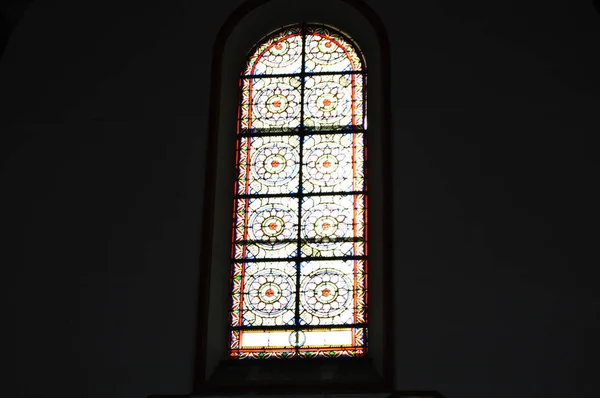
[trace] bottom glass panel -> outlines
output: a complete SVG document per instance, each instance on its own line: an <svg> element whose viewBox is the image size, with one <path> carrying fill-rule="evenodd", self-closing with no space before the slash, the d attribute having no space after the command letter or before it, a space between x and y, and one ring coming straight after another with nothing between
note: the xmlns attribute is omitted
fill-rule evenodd
<svg viewBox="0 0 600 398"><path fill-rule="evenodd" d="M237 358L275 358L300 356L305 357L325 356L323 357L362 356L365 352L365 328L333 328L329 329L277 330L232 330L230 357Z"/></svg>

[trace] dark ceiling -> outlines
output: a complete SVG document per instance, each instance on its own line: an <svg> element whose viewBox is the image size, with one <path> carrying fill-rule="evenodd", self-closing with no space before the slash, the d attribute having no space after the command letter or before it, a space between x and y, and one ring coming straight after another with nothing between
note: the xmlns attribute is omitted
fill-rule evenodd
<svg viewBox="0 0 600 398"><path fill-rule="evenodd" d="M23 16L27 9L34 0L0 0L0 59L8 42L9 37L16 27ZM462 4L463 8L469 2L459 3L449 3L446 4L450 8L456 7L460 9ZM600 16L600 0L587 0L593 2L596 11ZM573 0L562 0L567 3Z"/></svg>

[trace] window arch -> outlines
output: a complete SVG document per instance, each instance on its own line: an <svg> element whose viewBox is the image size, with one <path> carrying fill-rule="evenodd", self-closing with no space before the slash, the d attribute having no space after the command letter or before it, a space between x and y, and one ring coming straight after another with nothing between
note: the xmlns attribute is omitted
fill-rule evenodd
<svg viewBox="0 0 600 398"><path fill-rule="evenodd" d="M283 370L287 373L287 389L295 379L294 391L311 391L336 384L330 391L372 391L392 388L394 370L393 339L393 324L386 314L392 311L391 286L391 224L383 222L391 216L391 190L389 171L390 110L389 105L389 52L386 32L380 19L365 2L358 0L303 0L298 7L289 8L289 0L247 0L228 19L217 36L213 50L213 62L211 80L204 207L202 225L196 365L193 390L198 393L232 391L274 391L274 379L264 380L259 376L267 366L271 375ZM369 275L368 351L361 357L312 359L308 368L293 368L302 361L286 360L264 361L259 360L237 361L230 356L231 325L232 205L233 182L239 179L237 164L237 142L244 133L240 134L240 71L246 68L249 50L269 32L275 32L283 26L297 26L302 21L315 21L322 26L333 27L356 41L369 65L368 97L369 101L368 137L369 157L368 161L369 179ZM296 380L295 373L316 371L309 382ZM326 367L335 363L339 373L328 379ZM362 368L346 368L341 363L372 364ZM378 376L372 374L374 367Z"/></svg>
<svg viewBox="0 0 600 398"><path fill-rule="evenodd" d="M229 357L234 358L354 357L365 355L367 334L367 196L365 176L366 76L365 61L357 47L348 36L329 26L303 23L286 27L269 34L252 51L240 78L241 96L239 111L231 275L231 299Z"/></svg>

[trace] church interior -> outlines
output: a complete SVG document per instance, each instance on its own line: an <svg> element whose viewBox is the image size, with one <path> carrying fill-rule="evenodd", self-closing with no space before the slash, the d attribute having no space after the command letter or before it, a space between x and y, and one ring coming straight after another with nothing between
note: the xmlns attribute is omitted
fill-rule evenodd
<svg viewBox="0 0 600 398"><path fill-rule="evenodd" d="M210 123L215 76L215 44L236 11L245 6L256 17L280 4L288 20L312 7L338 8L340 21L350 7L371 12L384 28L388 46L389 80L384 81L389 103L372 102L390 110L388 162L382 182L390 217L382 217L391 236L382 238L391 254L389 289L382 318L392 324L390 360L394 392L423 391L449 398L583 398L600 396L600 379L595 369L600 352L600 296L597 277L599 228L598 155L594 141L600 130L600 2L592 0L420 1L359 0L83 1L5 0L0 7L0 167L3 284L8 317L4 318L3 369L10 369L0 395L9 398L122 398L190 395L197 377L199 299L202 295L202 249L206 237L207 162L215 156ZM224 336L207 341L208 346L222 344Z"/></svg>

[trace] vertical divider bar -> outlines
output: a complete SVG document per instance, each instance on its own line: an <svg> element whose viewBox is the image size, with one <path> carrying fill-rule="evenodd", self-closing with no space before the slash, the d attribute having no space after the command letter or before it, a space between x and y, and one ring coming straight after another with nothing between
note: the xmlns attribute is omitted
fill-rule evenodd
<svg viewBox="0 0 600 398"><path fill-rule="evenodd" d="M301 293L300 289L301 275L302 239L302 204L304 195L302 186L303 176L303 147L305 134L304 123L305 73L305 59L306 55L305 51L306 35L307 31L306 22L302 22L302 39L300 76L301 86L300 104L299 151L299 170L298 193L298 208L297 237L296 272L296 282L295 323L295 336L298 340L300 328L300 297ZM296 355L299 355L299 345L295 346Z"/></svg>

